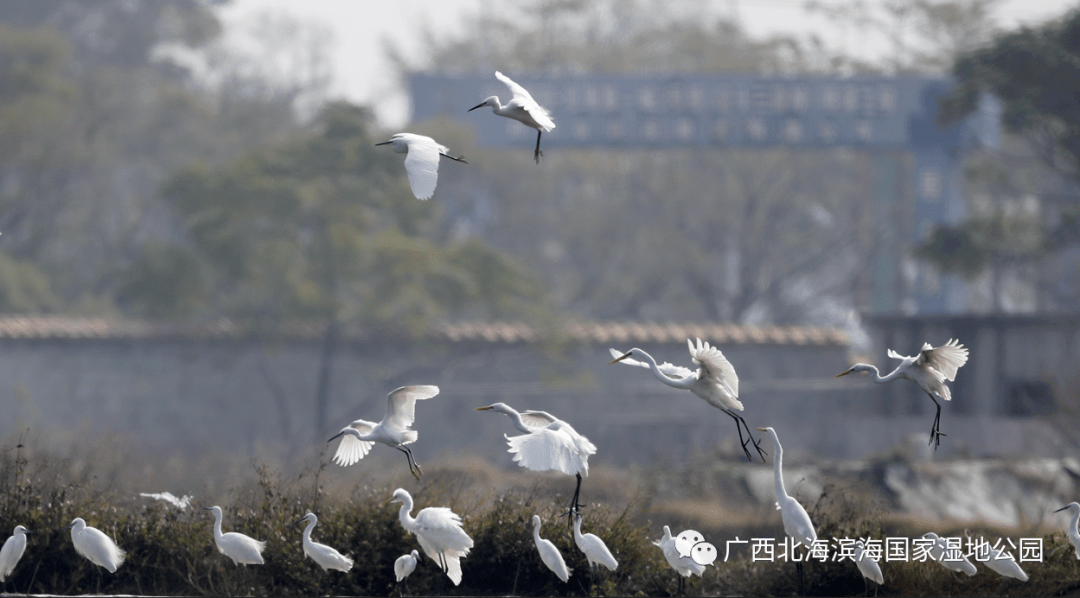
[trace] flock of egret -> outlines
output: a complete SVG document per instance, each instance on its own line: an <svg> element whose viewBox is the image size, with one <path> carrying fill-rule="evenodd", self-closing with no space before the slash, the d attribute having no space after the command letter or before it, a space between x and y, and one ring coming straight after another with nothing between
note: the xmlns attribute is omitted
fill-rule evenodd
<svg viewBox="0 0 1080 598"><path fill-rule="evenodd" d="M613 572L619 564L600 536L581 532L580 495L582 476L588 476L588 459L598 448L569 424L544 411L518 411L501 402L476 409L505 414L521 435L505 437L517 465L536 471L556 471L576 477L577 482L568 513L575 543L586 557L591 569L599 565ZM744 455L751 461L750 444L764 462L766 454L743 417L744 405L739 399L739 380L733 366L718 349L696 338L696 343L687 340L695 370L666 363L659 365L648 353L636 347L624 352L611 349L611 362L649 369L664 385L690 392L733 418ZM405 386L388 394L386 413L379 423L357 419L329 440L342 439L332 460L342 466L354 465L368 453L376 441L405 453L411 474L419 480L424 474L408 446L418 439L414 424L416 402L438 396L438 386ZM446 507L425 507L413 517L414 498L400 487L387 502L401 503L398 520L406 532L415 535L421 549L457 586L462 580L461 561L474 546L458 515ZM874 382L885 383L902 378L911 380L932 398L937 409L929 440L936 448L940 443L940 400L952 400L947 384L968 360L968 350L953 339L938 348L926 343L916 356L905 357L889 349L889 357L902 360L898 368L882 378L876 366L858 363L836 377L868 371ZM434 195L441 156L466 164L433 138L401 132L380 145L391 145L394 152L407 154L404 165L415 197L426 200ZM772 440L776 507L780 510L783 528L794 544L810 548L818 537L806 509L786 492L782 475L783 450L774 427L757 427ZM509 88L513 97L505 106L493 95L468 111L490 105L494 114L513 119L538 131L534 159L539 163L541 133L555 129L550 113L538 104L524 88L497 71L494 75ZM68 527L76 553L114 574L124 561L125 553L109 536L77 517ZM266 543L236 532L222 533L222 508L215 506L206 508L214 515L213 537L217 549L237 565L262 565ZM296 523L307 523L302 536L303 553L325 571L349 572L355 562L334 548L313 541L311 535L319 520L311 511ZM678 575L680 595L689 576L702 575L706 566L680 554L669 527L664 525L662 538L655 542ZM554 542L540 537L541 517L532 516L533 539L543 564L565 583L572 574ZM0 583L9 577L26 549L28 530L19 524L0 550ZM923 536L935 541L929 556L948 570L974 575L977 569L967 558L945 559L946 543L933 532ZM879 564L868 556L861 540L855 546L854 561L863 578L880 586L885 582ZM999 551L985 565L1005 577L1028 578L1013 559L999 557ZM404 582L421 560L415 549L393 562L397 582ZM1070 510L1071 517L1067 534L1080 560L1080 504L1074 502L1060 510ZM796 562L800 594L802 582L802 562Z"/></svg>

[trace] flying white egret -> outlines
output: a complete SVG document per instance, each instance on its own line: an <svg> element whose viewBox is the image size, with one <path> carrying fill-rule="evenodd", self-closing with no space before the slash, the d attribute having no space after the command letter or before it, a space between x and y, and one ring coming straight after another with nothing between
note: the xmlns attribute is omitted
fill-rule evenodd
<svg viewBox="0 0 1080 598"><path fill-rule="evenodd" d="M22 525L18 525L14 528L13 535L8 538L0 549L0 583L6 583L6 579L11 575L15 567L24 553L27 542L26 534L31 532Z"/></svg>
<svg viewBox="0 0 1080 598"><path fill-rule="evenodd" d="M855 548L855 560L857 567L864 579L864 583L866 590L865 594L868 595L868 589L867 580L875 582L875 597L879 586L883 585L883 576L882 571L878 563L867 556L863 540L857 540Z"/></svg>
<svg viewBox="0 0 1080 598"><path fill-rule="evenodd" d="M941 434L939 429L941 406L935 395L946 401L951 401L951 392L945 381L954 381L958 370L968 361L969 350L953 338L944 345L935 348L926 342L917 356L903 356L889 348L887 352L888 357L901 360L900 366L882 378L877 367L873 365L858 363L834 377L838 378L852 373L869 372L874 383L882 384L902 378L915 382L933 401L936 407L936 414L930 437L930 443L935 445L935 450L939 446Z"/></svg>
<svg viewBox="0 0 1080 598"><path fill-rule="evenodd" d="M417 432L410 429L415 419L415 404L417 400L429 399L439 394L438 386L423 385L421 386L407 386L396 389L388 395L386 412L381 422L376 423L358 419L327 441L331 442L338 437L343 437L333 458L336 463L342 466L352 465L364 457L370 450L374 442L379 442L396 449L406 454L411 473L419 480L423 474L420 466L416 464L410 449L405 445L415 442L418 436Z"/></svg>
<svg viewBox="0 0 1080 598"><path fill-rule="evenodd" d="M774 483L777 500L777 508L781 510L783 526L786 534L794 540L797 544L801 544L808 549L812 548L813 544L818 538L813 524L806 510L798 501L787 494L785 488L782 476L782 462L783 450L775 430L771 427L761 428L757 430L770 434L773 441L774 449ZM798 584L798 593L802 595L802 562L797 560L796 565Z"/></svg>
<svg viewBox="0 0 1080 598"><path fill-rule="evenodd" d="M1080 529L1078 529L1078 523L1080 523L1080 503L1073 502L1055 511L1058 512L1069 509L1071 518L1066 531L1067 538L1074 547L1076 553L1077 559L1080 559Z"/></svg>
<svg viewBox="0 0 1080 598"><path fill-rule="evenodd" d="M576 513L574 520L574 534L575 542L578 548L586 555L591 571L595 565L601 565L612 571L617 569L618 563L602 539L591 533L582 534L581 530L582 516Z"/></svg>
<svg viewBox="0 0 1080 598"><path fill-rule="evenodd" d="M580 434L569 424L544 411L528 410L520 412L501 402L475 409L479 411L494 411L509 416L515 428L525 434L513 437L506 436L509 446L508 452L514 455L513 460L523 467L536 471L554 470L578 478L570 509L570 516L578 512L582 474L588 477L588 457L596 453L597 449L587 438ZM567 522L572 525L572 519Z"/></svg>
<svg viewBox="0 0 1080 598"><path fill-rule="evenodd" d="M404 162L412 191L417 199L426 200L432 197L437 183L439 161L441 156L463 163L467 163L462 156L455 157L448 154L449 148L438 143L430 137L408 133L399 133L393 135L389 141L374 144L377 146L390 144L394 153L408 153Z"/></svg>
<svg viewBox="0 0 1080 598"><path fill-rule="evenodd" d="M236 532L222 533L222 509L218 506L203 508L213 513L215 520L213 531L216 546L220 552L233 560L235 565L260 565L265 563L262 554L267 542L256 540L246 535Z"/></svg>
<svg viewBox="0 0 1080 598"><path fill-rule="evenodd" d="M549 132L554 129L555 125L548 110L540 106L524 88L496 70L495 77L507 85L514 97L504 106L496 95L487 98L480 104L468 110L471 111L486 106L491 106L493 111L497 115L513 119L538 131L537 141L534 156L535 162L539 163L540 158L543 154L540 150L540 141L542 132Z"/></svg>
<svg viewBox="0 0 1080 598"><path fill-rule="evenodd" d="M696 372L668 363L658 366L653 358L643 350L636 348L624 353L609 348L613 360L609 364L620 363L650 369L661 382L676 389L688 390L711 405L719 409L734 419L741 445L749 461L753 459L746 446L751 441L764 462L764 454L745 421L735 410L744 411L744 406L738 399L738 377L732 365L719 350L697 339L697 347L687 338L689 350L694 364L700 366ZM744 441L742 432L745 427L748 439ZM644 363L632 358L644 359Z"/></svg>
<svg viewBox="0 0 1080 598"><path fill-rule="evenodd" d="M571 574L561 554L555 545L549 540L540 537L540 530L542 523L539 515L534 515L532 520L533 522L533 534L534 542L545 566L554 573L562 582L567 582Z"/></svg>
<svg viewBox="0 0 1080 598"><path fill-rule="evenodd" d="M412 550L410 554L400 556L394 563L394 570L397 582L400 583L405 582L406 589L408 589L406 579L412 574L416 567L419 560L419 555L416 550Z"/></svg>
<svg viewBox="0 0 1080 598"><path fill-rule="evenodd" d="M460 584L462 577L460 559L466 557L473 546L473 541L463 529L460 517L446 507L428 507L420 510L414 519L410 514L414 505L412 497L405 489L397 488L389 502L400 502L399 521L405 530L415 535L425 554L438 564L456 586Z"/></svg>
<svg viewBox="0 0 1080 598"><path fill-rule="evenodd" d="M332 547L311 540L311 532L318 522L317 516L309 511L305 516L296 522L296 524L307 522L302 541L304 553L326 571L333 569L347 573L352 567L354 563L352 559L348 558Z"/></svg>
<svg viewBox="0 0 1080 598"><path fill-rule="evenodd" d="M83 556L96 565L104 568L111 573L115 573L118 567L124 562L126 553L108 536L96 528L88 527L82 518L75 518L72 523L62 529L71 529L72 542L77 553Z"/></svg>
<svg viewBox="0 0 1080 598"><path fill-rule="evenodd" d="M676 538L672 536L669 526L663 525L664 536L659 540L652 543L661 548L668 563L678 573L678 587L676 595L683 595L685 591L685 578L695 575L701 577L705 570L706 566L698 563L689 557L681 557L676 546Z"/></svg>
<svg viewBox="0 0 1080 598"><path fill-rule="evenodd" d="M945 559L947 546L945 539L940 537L934 532L924 533L922 537L930 539L935 542L929 551L930 558L948 570L955 572L962 572L970 576L974 576L977 570L974 564L957 549L955 555L949 555L951 558Z"/></svg>

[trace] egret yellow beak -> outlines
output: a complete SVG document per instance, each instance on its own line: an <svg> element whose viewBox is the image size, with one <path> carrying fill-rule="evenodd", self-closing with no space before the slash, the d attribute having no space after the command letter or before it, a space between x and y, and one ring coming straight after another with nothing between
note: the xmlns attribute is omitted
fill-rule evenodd
<svg viewBox="0 0 1080 598"><path fill-rule="evenodd" d="M480 407L474 409L477 411L491 410L493 408L490 406L486 406L484 407Z"/></svg>
<svg viewBox="0 0 1080 598"><path fill-rule="evenodd" d="M626 353L620 357L615 359L610 362L609 361L609 365L614 364L627 358L631 356L631 353Z"/></svg>
<svg viewBox="0 0 1080 598"><path fill-rule="evenodd" d="M837 378L850 374L853 371L849 369L834 376L834 379Z"/></svg>
<svg viewBox="0 0 1080 598"><path fill-rule="evenodd" d="M759 427L755 428L759 431L764 432L769 431L765 428Z"/></svg>

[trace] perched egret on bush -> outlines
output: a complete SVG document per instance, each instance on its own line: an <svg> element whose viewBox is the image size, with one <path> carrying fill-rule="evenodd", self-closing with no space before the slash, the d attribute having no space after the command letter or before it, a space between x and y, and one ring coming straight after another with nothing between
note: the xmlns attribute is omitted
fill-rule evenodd
<svg viewBox="0 0 1080 598"><path fill-rule="evenodd" d="M311 540L311 532L318 522L317 516L313 512L309 512L295 523L299 524L306 521L307 525L303 533L302 545L305 555L313 560L326 571L333 569L347 573L353 567L353 560L343 555L334 548Z"/></svg>
<svg viewBox="0 0 1080 598"><path fill-rule="evenodd" d="M82 518L77 518L63 529L70 529L73 544L77 553L83 556L96 565L104 568L111 573L115 573L117 569L125 560L125 552L108 536L96 528L88 527Z"/></svg>
<svg viewBox="0 0 1080 598"><path fill-rule="evenodd" d="M27 542L26 534L30 531L21 525L17 525L14 529L12 536L7 539L0 550L0 583L6 583L6 579L10 576L25 550Z"/></svg>
<svg viewBox="0 0 1080 598"><path fill-rule="evenodd" d="M1054 512L1058 512L1069 509L1071 518L1066 531L1067 538L1074 547L1077 558L1080 559L1080 530L1078 530L1078 523L1080 523L1080 503L1074 502Z"/></svg>
<svg viewBox="0 0 1080 598"><path fill-rule="evenodd" d="M664 536L659 540L652 543L661 548L668 563L678 573L678 587L676 595L683 595L685 591L685 578L695 575L701 577L705 570L706 566L698 563L689 557L681 557L676 546L676 538L672 536L669 526L663 526Z"/></svg>
<svg viewBox="0 0 1080 598"><path fill-rule="evenodd" d="M959 548L955 549L953 554L946 554L947 546L946 539L939 537L936 533L930 532L925 534L921 537L930 539L935 542L929 551L930 558L948 570L955 572L962 572L970 576L974 576L977 570L974 564L965 556Z"/></svg>
<svg viewBox="0 0 1080 598"><path fill-rule="evenodd" d="M539 515L534 515L532 520L533 522L533 539L538 551L545 566L554 573L562 582L568 582L570 573L561 554L555 545L549 540L540 537L540 530L542 523Z"/></svg>
<svg viewBox="0 0 1080 598"><path fill-rule="evenodd" d="M1002 584L998 595L1002 595L1006 586L1009 582L1009 578L1015 578L1023 582L1028 581L1028 575L1023 571L1014 558L1010 556L1003 556L1005 550L989 548L989 559L982 563L987 567L996 572L1003 577Z"/></svg>
<svg viewBox="0 0 1080 598"><path fill-rule="evenodd" d="M855 555L854 559L858 569L864 578L865 594L868 595L868 589L867 580L875 582L875 597L877 594L877 586L883 585L883 576L882 571L878 563L867 556L863 540L857 540L855 548Z"/></svg>
<svg viewBox="0 0 1080 598"><path fill-rule="evenodd" d="M582 515L576 514L574 518L574 534L575 542L578 547L586 556L591 571L595 565L601 565L612 571L617 569L618 563L602 539L591 533L581 534Z"/></svg>
<svg viewBox="0 0 1080 598"><path fill-rule="evenodd" d="M430 137L408 133L399 133L392 136L389 141L375 144L376 146L390 144L394 153L408 153L404 162L411 188L416 198L426 200L432 197L437 183L438 171L440 156L444 156L452 160L468 164L462 157L455 157L448 154L449 148L438 143Z"/></svg>
<svg viewBox="0 0 1080 598"><path fill-rule="evenodd" d="M734 410L743 411L745 406L738 400L738 377L732 365L719 350L697 339L697 347L687 338L688 347L694 364L700 366L696 372L668 363L658 366L653 358L643 350L634 348L625 353L609 349L614 360L609 363L620 363L651 369L655 376L666 385L679 389L688 390L711 405L721 410L735 420L740 442L748 460L753 460L746 446L752 442L764 463L764 456L758 442L753 439L751 432L743 417L737 414ZM744 440L742 432L745 427L748 439Z"/></svg>
<svg viewBox="0 0 1080 598"><path fill-rule="evenodd" d="M527 410L520 413L502 402L475 409L479 411L491 410L509 416L514 426L526 434L513 437L506 436L509 446L508 452L514 455L513 460L523 467L536 471L554 470L577 477L577 484L570 508L570 516L578 512L582 474L588 477L588 457L596 453L596 446L567 423L544 411ZM572 518L567 522L572 526Z"/></svg>
<svg viewBox="0 0 1080 598"><path fill-rule="evenodd" d="M415 404L417 400L426 400L439 394L438 386L425 385L421 386L407 386L396 389L388 395L386 412L381 422L376 423L358 419L331 438L328 443L339 437L343 437L332 460L342 466L349 466L363 458L370 450L374 442L379 442L396 449L406 454L411 473L419 480L423 474L421 468L416 464L410 449L405 445L415 442L418 436L416 431L409 429L415 418Z"/></svg>
<svg viewBox="0 0 1080 598"><path fill-rule="evenodd" d="M260 565L265 563L261 553L265 550L266 543L237 532L222 533L222 509L217 506L203 508L212 512L215 519L213 531L216 546L220 552L233 560L235 565Z"/></svg>
<svg viewBox="0 0 1080 598"><path fill-rule="evenodd" d="M407 583L407 579L415 569L419 560L419 555L416 550L412 550L410 554L400 556L394 563L394 570L397 582L401 583L404 582L405 588L408 589Z"/></svg>
<svg viewBox="0 0 1080 598"><path fill-rule="evenodd" d="M951 401L951 391L944 381L953 381L959 368L967 363L969 352L958 340L951 339L944 345L935 348L926 342L917 356L902 356L890 348L887 353L890 358L902 360L900 365L888 375L882 377L877 367L873 365L858 363L835 377L839 377L858 372L869 372L873 381L879 384L902 378L913 381L930 396L936 406L936 414L930 437L930 443L937 448L940 443L940 421L941 405L935 396L947 401Z"/></svg>
<svg viewBox="0 0 1080 598"><path fill-rule="evenodd" d="M399 519L402 526L406 531L416 535L418 541L425 554L438 564L456 586L460 584L462 577L460 559L466 557L473 546L473 541L463 529L460 517L446 507L428 507L420 510L414 519L410 514L414 505L412 497L406 490L400 488L395 490L389 502L400 502Z"/></svg>
<svg viewBox="0 0 1080 598"><path fill-rule="evenodd" d="M794 540L796 544L801 544L808 549L812 548L817 536L814 526L808 514L804 508L798 501L787 494L785 488L782 476L782 462L783 450L775 430L771 427L761 428L757 429L770 435L773 441L774 449L774 483L777 500L777 508L781 510L783 526L786 534ZM802 562L797 560L796 564L798 583L798 593L802 595Z"/></svg>
<svg viewBox="0 0 1080 598"><path fill-rule="evenodd" d="M468 110L471 111L486 106L491 106L495 114L516 120L538 131L537 141L534 156L535 162L539 163L540 158L543 154L540 150L540 141L542 132L548 132L554 129L555 125L548 110L540 106L525 89L501 73L496 70L495 77L507 85L514 96L504 107L497 96L491 96L487 98L480 104Z"/></svg>

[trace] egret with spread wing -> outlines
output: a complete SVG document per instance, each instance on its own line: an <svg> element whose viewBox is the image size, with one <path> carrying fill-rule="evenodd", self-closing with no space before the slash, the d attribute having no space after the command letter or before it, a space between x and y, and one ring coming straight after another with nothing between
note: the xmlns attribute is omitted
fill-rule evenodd
<svg viewBox="0 0 1080 598"><path fill-rule="evenodd" d="M425 385L423 386L407 386L396 389L388 395L387 410L381 422L376 423L358 419L331 438L328 443L341 436L342 440L333 458L336 463L342 466L352 465L364 457L376 441L394 448L406 454L411 473L419 480L423 473L407 445L416 441L418 436L416 431L409 429L415 418L415 401L432 398L440 392L437 386Z"/></svg>
<svg viewBox="0 0 1080 598"><path fill-rule="evenodd" d="M681 557L676 546L676 538L672 536L669 525L663 526L664 536L659 540L652 543L661 548L665 558L669 564L678 573L678 587L676 595L685 595L685 579L695 575L701 577L705 570L706 566L695 562L691 557Z"/></svg>
<svg viewBox="0 0 1080 598"><path fill-rule="evenodd" d="M446 507L428 507L420 510L415 518L410 515L414 505L412 497L406 490L400 488L395 490L389 502L400 502L399 519L402 526L406 531L416 535L418 541L425 554L439 565L455 585L459 585L462 579L460 559L466 557L473 546L473 541L463 529L460 517Z"/></svg>
<svg viewBox="0 0 1080 598"><path fill-rule="evenodd" d="M698 339L696 347L688 338L689 350L694 364L700 366L696 372L668 363L658 366L653 358L643 350L634 348L625 354L610 348L611 354L615 359L609 363L622 363L652 370L655 376L666 385L679 389L688 390L711 405L718 408L735 420L741 445L749 461L753 459L746 446L752 442L764 463L764 453L757 442L753 439L750 429L743 418L734 411L744 411L744 406L738 399L738 377L732 365L723 355L721 351ZM744 441L742 432L745 427L748 438Z"/></svg>
<svg viewBox="0 0 1080 598"><path fill-rule="evenodd" d="M506 436L509 446L508 452L514 455L513 460L523 467L536 471L554 470L577 478L577 484L570 508L570 522L572 526L572 516L578 512L582 474L588 477L588 457L596 453L597 448L587 438L580 434L569 424L544 411L527 410L520 413L502 402L475 409L481 411L491 410L509 416L514 426L525 434L513 437Z"/></svg>
<svg viewBox="0 0 1080 598"><path fill-rule="evenodd" d="M774 428L770 427L762 428L757 429L770 435L774 445L774 483L777 500L777 509L781 510L783 526L786 534L793 539L794 544L801 544L809 550L817 539L816 530L805 508L794 498L787 495L782 476L782 466L783 450ZM798 594L802 594L802 562L797 560L796 565L798 581Z"/></svg>
<svg viewBox="0 0 1080 598"><path fill-rule="evenodd" d="M430 137L408 133L399 133L392 136L390 140L375 144L377 146L390 144L394 153L406 153L405 165L411 189L417 199L426 200L432 197L437 183L439 161L441 156L463 163L467 163L462 156L455 157L448 154L449 148L438 143Z"/></svg>
<svg viewBox="0 0 1080 598"><path fill-rule="evenodd" d="M507 77L496 70L495 77L507 85L514 97L504 106L496 95L487 98L480 104L468 110L471 111L486 106L491 106L495 114L516 120L538 131L537 141L534 156L535 161L539 164L540 156L544 155L540 150L540 141L542 132L548 132L554 129L555 125L548 110L540 106L524 88Z"/></svg>
<svg viewBox="0 0 1080 598"><path fill-rule="evenodd" d="M969 351L958 340L951 339L944 345L935 348L925 342L921 351L915 356L902 356L890 348L887 353L890 358L902 360L899 366L883 378L875 365L858 363L835 377L839 377L858 372L869 372L873 381L879 384L902 378L915 382L923 391L927 393L936 405L936 414L929 441L937 448L943 435L939 429L941 406L935 395L946 401L951 401L951 391L944 381L954 381L959 368L967 363Z"/></svg>

